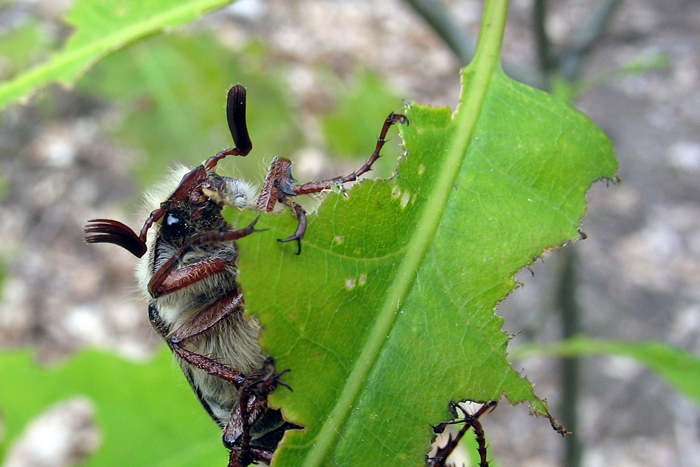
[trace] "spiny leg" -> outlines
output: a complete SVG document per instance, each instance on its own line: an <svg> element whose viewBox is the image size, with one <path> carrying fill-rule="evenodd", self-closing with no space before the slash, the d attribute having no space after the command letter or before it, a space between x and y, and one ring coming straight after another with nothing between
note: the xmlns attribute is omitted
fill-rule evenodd
<svg viewBox="0 0 700 467"><path fill-rule="evenodd" d="M480 457L480 467L489 467L487 460L487 451L485 441L485 434L482 426L480 422L477 418L472 416L471 419L471 424L473 428L477 442L478 446L477 450L478 450Z"/></svg>
<svg viewBox="0 0 700 467"><path fill-rule="evenodd" d="M255 226L259 219L258 217L246 227L236 230L224 230L204 233L194 237L187 244L182 247L171 257L154 273L149 282L148 287L149 293L156 298L164 294L163 285L173 273L185 255L200 245L219 243L237 240L256 232ZM214 265L215 261L206 262L214 268L220 268L222 265ZM192 283L197 281L189 281Z"/></svg>
<svg viewBox="0 0 700 467"><path fill-rule="evenodd" d="M458 403L450 402L449 408L454 417L458 417L457 408L463 413L463 417L459 419L441 423L432 427L436 434L443 433L448 425L463 423L462 427L454 438L450 435L447 442L444 447L438 447L435 455L428 459L430 467L445 467L448 458L456 448L470 427L474 429L475 435L477 441L480 458L479 467L489 467L484 431L479 419L482 415L494 409L497 405L497 401L491 401L481 406L476 413L470 414Z"/></svg>
<svg viewBox="0 0 700 467"><path fill-rule="evenodd" d="M291 197L304 194L311 194L330 189L334 186L356 181L359 177L370 170L375 162L379 159L381 151L386 141L386 135L391 126L398 123L409 124L406 115L391 113L384 122L374 150L367 162L356 171L348 175L327 180L308 183L300 185L292 186L295 181L291 174L291 161L284 158L275 158L271 164L259 195L256 201L256 208L265 212L271 212L278 202L288 205L292 211L299 224L293 235L279 241L284 242L297 241L298 245L297 255L301 250L301 242L306 230L306 212L302 207L293 201Z"/></svg>
<svg viewBox="0 0 700 467"><path fill-rule="evenodd" d="M251 431L253 411L257 412L258 417L264 410L266 404L258 404L260 407L251 407L251 402L258 402L257 398L251 398L251 394L241 390L238 403L232 412L223 434L223 443L230 452L229 464L236 462L242 466L246 466L253 462L252 455L250 451Z"/></svg>
<svg viewBox="0 0 700 467"><path fill-rule="evenodd" d="M173 352L188 363L228 382L238 389L242 388L248 380L248 375L242 373L210 358L188 350L184 346L188 340L202 334L234 312L241 312L243 301L243 296L239 290L235 290L199 312L194 319L177 329L171 335L170 330L160 317L153 303L149 307L149 317L154 327L164 339Z"/></svg>
<svg viewBox="0 0 700 467"><path fill-rule="evenodd" d="M366 163L356 171L343 177L338 177L328 180L308 183L291 187L295 195L318 193L328 189L335 185L340 185L357 180L362 175L370 170L375 162L379 159L381 150L386 142L386 135L391 126L398 123L404 124L408 124L408 118L404 115L400 114L396 114L392 112L385 121L380 132L374 151Z"/></svg>
<svg viewBox="0 0 700 467"><path fill-rule="evenodd" d="M259 374L253 375L252 383L242 389L238 403L232 412L223 432L223 443L231 451L229 465L239 465L246 466L253 462L260 461L270 462L274 451L258 446L252 445L252 429L257 420L261 417L267 408L267 398L277 384L280 373L275 373L274 363L273 359L268 359Z"/></svg>

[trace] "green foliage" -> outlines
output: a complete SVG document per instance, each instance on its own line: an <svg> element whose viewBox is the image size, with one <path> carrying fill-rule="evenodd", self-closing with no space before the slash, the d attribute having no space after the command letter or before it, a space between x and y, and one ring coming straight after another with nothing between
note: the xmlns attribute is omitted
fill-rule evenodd
<svg viewBox="0 0 700 467"><path fill-rule="evenodd" d="M550 96L510 80L500 70L497 59L505 18L504 3L491 2L476 59L464 73L463 93L458 113L414 104L406 111L411 125L400 128L408 154L399 165L397 178L386 181L364 181L344 195L332 192L309 222L301 256L295 255L295 245L275 243L295 230L292 216L264 216L259 225L270 230L240 240L240 276L249 310L259 316L266 329L261 339L268 353L276 357L279 369L292 369L285 379L295 391L277 390L272 399L290 419L307 427L305 431L289 433L275 460L275 466L368 465L421 465L432 435L429 425L448 418L447 403L452 400L494 401L504 396L512 403L528 401L536 414L548 415L546 404L534 395L531 384L512 368L506 356L507 337L493 308L515 287L514 274L544 252L578 237L579 220L585 214L585 194L593 180L614 176L617 166L609 140L588 118ZM241 213L238 225L252 221L255 213Z"/></svg>
<svg viewBox="0 0 700 467"><path fill-rule="evenodd" d="M101 448L88 462L87 466L168 466L223 465L226 455L220 443L220 431L203 410L180 371L172 363L170 352L164 347L153 360L145 364L132 363L111 354L95 351L86 351L56 368L43 368L32 362L31 355L25 351L0 353L0 400L6 436L0 445L0 460L4 457L9 444L19 435L28 421L51 405L77 394L86 396L95 402L97 423L102 431L103 441Z"/></svg>
<svg viewBox="0 0 700 467"><path fill-rule="evenodd" d="M668 53L664 52L657 52L650 55L634 58L624 63L621 69L622 73L629 75L636 75L653 71L668 71L671 66L671 59Z"/></svg>
<svg viewBox="0 0 700 467"><path fill-rule="evenodd" d="M547 357L580 357L592 355L613 355L631 358L657 373L677 390L696 403L700 405L700 358L692 353L671 347L666 344L658 342L630 342L598 340L579 336L566 341L547 345L530 345L519 348L512 352L512 358Z"/></svg>
<svg viewBox="0 0 700 467"><path fill-rule="evenodd" d="M97 95L117 103L128 117L114 131L119 140L140 148L143 152L136 165L138 178L144 188L161 179L164 171L171 166L174 159L189 165L196 165L232 143L225 116L226 93L232 84L241 83L248 89L248 122L256 156L235 161L240 176L254 180L263 178L265 165L261 160L270 160L275 155L287 155L299 147L301 140L300 132L279 78L268 70L264 70L256 58L257 53L235 54L224 48L212 37L167 35L152 38L107 57L80 83L79 90Z"/></svg>
<svg viewBox="0 0 700 467"><path fill-rule="evenodd" d="M564 87L568 86L567 93L567 97L572 100L577 97L620 80L642 74L657 71L669 71L671 59L668 54L664 52L659 52L646 56L636 57L626 62L616 70L608 71L587 79L573 83L560 79L557 84ZM559 95L555 91L555 95Z"/></svg>
<svg viewBox="0 0 700 467"><path fill-rule="evenodd" d="M131 0L127 2L116 2L108 0L76 0L65 21L76 29L61 51L57 52L45 63L21 74L15 78L0 85L0 108L53 81L58 81L66 85L71 85L85 73L99 59L139 38L195 20L206 11L227 4L231 0Z"/></svg>
<svg viewBox="0 0 700 467"><path fill-rule="evenodd" d="M27 67L44 57L50 47L49 40L45 31L38 22L31 22L23 26L0 38L0 56L4 60L3 65L7 68L4 70L5 76L10 76L15 75L18 71Z"/></svg>

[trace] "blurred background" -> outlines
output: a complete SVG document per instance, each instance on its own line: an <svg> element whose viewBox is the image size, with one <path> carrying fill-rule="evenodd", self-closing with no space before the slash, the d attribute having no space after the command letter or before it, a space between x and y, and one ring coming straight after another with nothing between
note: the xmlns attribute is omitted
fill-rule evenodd
<svg viewBox="0 0 700 467"><path fill-rule="evenodd" d="M467 63L479 28L483 2L468 0L325 0L242 0L182 28L135 43L98 63L71 91L52 84L24 105L11 105L0 114L0 348L30 348L38 362L55 365L86 346L107 349L129 359L147 361L161 344L148 325L146 306L135 287L133 257L120 249L84 245L82 228L87 218L118 218L137 228L146 215L140 208L141 192L159 181L175 161L194 165L231 144L224 115L225 92L235 82L247 86L249 123L254 149L247 159L226 160L220 172L261 181L270 160L277 155L293 159L296 179L303 181L348 173L361 165L372 150L384 117L411 101L454 108L459 96L459 69ZM582 228L589 238L550 254L517 277L524 285L499 306L515 349L522 344L555 342L580 331L591 337L637 341L655 339L692 352L700 352L700 0L512 0L503 51L504 69L514 77L568 99L604 129L614 143L621 167L619 184L596 183L589 193L589 211ZM563 441L545 421L529 417L527 407L502 405L483 419L494 463L505 466L700 466L700 410L661 379L630 360L610 356L563 361L535 358L513 362L548 400L553 413L576 434ZM0 80L45 60L72 32L62 19L72 4L67 0L0 1ZM36 463L27 431L6 453L2 466L64 466L81 464L101 443L91 404L84 399L72 399L42 415L43 425L62 432L64 444L48 462ZM400 149L396 135L375 173L389 177Z"/></svg>

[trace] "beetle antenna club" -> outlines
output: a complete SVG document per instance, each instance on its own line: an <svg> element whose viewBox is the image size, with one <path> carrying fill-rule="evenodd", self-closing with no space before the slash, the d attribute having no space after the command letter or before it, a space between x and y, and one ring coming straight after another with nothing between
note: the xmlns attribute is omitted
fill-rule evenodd
<svg viewBox="0 0 700 467"><path fill-rule="evenodd" d="M317 193L336 185L354 181L369 170L379 157L389 128L396 123L409 123L404 115L391 113L383 125L373 153L360 169L343 177L297 185L291 174L291 161L278 157L273 160L260 192L245 181L218 175L215 170L218 162L228 156L247 156L253 148L246 122L246 88L236 84L228 91L226 116L234 147L223 150L193 169L179 171L170 191L158 199L166 199L155 205L138 234L123 223L109 219L92 219L85 227L86 243L110 243L122 247L140 259L137 274L141 287L149 301L148 309L150 322L170 348L202 405L211 417L223 429L223 443L229 451L229 467L243 467L260 462L268 463L286 430L303 428L284 419L280 411L267 406L268 397L279 385L292 389L280 379L287 370L277 373L274 360L264 355L258 343L259 322L243 315L245 305L243 293L238 283L238 241L261 230L256 229L257 218L244 228L234 228L223 219L222 210L225 206L271 213L278 204L286 205L298 222L295 232L281 242L296 241L298 255L307 226L306 212L293 198L299 195Z"/></svg>

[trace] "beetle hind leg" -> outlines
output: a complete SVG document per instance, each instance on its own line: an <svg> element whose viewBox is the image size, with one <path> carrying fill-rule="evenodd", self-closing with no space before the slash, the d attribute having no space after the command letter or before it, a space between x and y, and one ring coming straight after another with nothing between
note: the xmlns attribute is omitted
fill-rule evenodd
<svg viewBox="0 0 700 467"><path fill-rule="evenodd" d="M288 429L302 428L285 421L278 410L268 409L267 400L270 393L279 385L289 386L280 382L279 377L286 372L276 373L274 359L268 358L259 373L248 375L246 383L223 431L223 443L230 452L229 467L245 467L253 463L261 462L270 463L276 447L284 433Z"/></svg>

